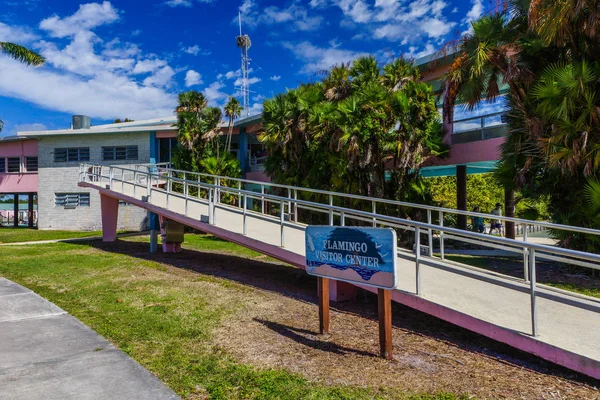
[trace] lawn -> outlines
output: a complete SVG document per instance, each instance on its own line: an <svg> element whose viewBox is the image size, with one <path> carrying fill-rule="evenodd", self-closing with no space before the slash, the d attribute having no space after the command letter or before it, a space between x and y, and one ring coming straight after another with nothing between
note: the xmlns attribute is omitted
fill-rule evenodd
<svg viewBox="0 0 600 400"><path fill-rule="evenodd" d="M12 243L36 241L66 239L86 237L96 236L100 236L102 232L96 231L89 232L75 231L53 230L42 230L23 228L16 228L0 227L0 243Z"/></svg>
<svg viewBox="0 0 600 400"><path fill-rule="evenodd" d="M145 247L135 242L143 239L134 238L120 242L123 252L110 252L100 243L60 243L0 248L0 275L26 286L64 309L108 339L152 372L185 399L209 398L214 399L367 399L390 398L423 400L464 398L456 395L436 392L420 394L395 389L352 385L318 383L284 369L272 368L259 368L236 360L211 340L221 324L245 307L244 299L253 289L234 281L175 267L150 259ZM208 236L186 235L186 248L201 248L205 251L227 253L263 262L265 257L253 252ZM61 235L33 236L39 240ZM35 234L44 231L17 231ZM240 257L231 260L240 263Z"/></svg>

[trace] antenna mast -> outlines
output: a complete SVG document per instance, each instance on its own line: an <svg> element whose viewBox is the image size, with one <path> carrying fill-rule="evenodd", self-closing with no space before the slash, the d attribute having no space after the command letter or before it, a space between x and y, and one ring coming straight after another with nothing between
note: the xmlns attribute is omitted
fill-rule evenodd
<svg viewBox="0 0 600 400"><path fill-rule="evenodd" d="M241 91L243 96L243 109L242 115L249 116L249 82L248 80L250 59L248 56L248 51L251 46L251 40L247 34L243 35L242 33L241 12L239 12L238 16L240 33L237 39L237 45L241 50L241 61L242 83Z"/></svg>

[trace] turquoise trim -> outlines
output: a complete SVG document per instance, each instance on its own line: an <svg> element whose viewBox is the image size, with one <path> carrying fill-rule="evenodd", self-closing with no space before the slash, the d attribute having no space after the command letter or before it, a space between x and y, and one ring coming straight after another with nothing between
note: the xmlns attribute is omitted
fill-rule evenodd
<svg viewBox="0 0 600 400"><path fill-rule="evenodd" d="M442 166L437 166L425 167L421 169L419 174L423 177L431 177L452 176L456 176L456 165L446 165ZM482 162L477 162L466 164L467 168L467 173L468 175L485 173L489 173L494 171L496 167L496 161L484 161Z"/></svg>
<svg viewBox="0 0 600 400"><path fill-rule="evenodd" d="M246 132L246 127L240 128L239 139L238 160L244 175L245 176L246 169L248 157L248 150L249 136Z"/></svg>
<svg viewBox="0 0 600 400"><path fill-rule="evenodd" d="M158 142L156 136L156 132L154 131L149 132L150 148L149 162L153 164L157 163L158 155Z"/></svg>

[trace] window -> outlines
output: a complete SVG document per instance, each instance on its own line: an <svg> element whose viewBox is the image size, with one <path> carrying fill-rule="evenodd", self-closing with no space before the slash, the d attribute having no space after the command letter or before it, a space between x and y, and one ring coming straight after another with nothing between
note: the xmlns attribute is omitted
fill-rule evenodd
<svg viewBox="0 0 600 400"><path fill-rule="evenodd" d="M90 157L90 153L89 148L55 148L54 153L54 161L57 162L87 161L89 161Z"/></svg>
<svg viewBox="0 0 600 400"><path fill-rule="evenodd" d="M7 159L7 172L10 173L19 173L20 171L20 166L21 162L20 157L10 157L8 158Z"/></svg>
<svg viewBox="0 0 600 400"><path fill-rule="evenodd" d="M138 146L122 146L120 147L102 147L102 157L103 161L118 160L138 160Z"/></svg>
<svg viewBox="0 0 600 400"><path fill-rule="evenodd" d="M5 158L0 158L0 173L5 173L6 171Z"/></svg>
<svg viewBox="0 0 600 400"><path fill-rule="evenodd" d="M34 172L38 171L38 158L36 157L26 157L26 171L29 172Z"/></svg>
<svg viewBox="0 0 600 400"><path fill-rule="evenodd" d="M83 207L90 207L90 193L55 193L55 206L60 207L68 208Z"/></svg>

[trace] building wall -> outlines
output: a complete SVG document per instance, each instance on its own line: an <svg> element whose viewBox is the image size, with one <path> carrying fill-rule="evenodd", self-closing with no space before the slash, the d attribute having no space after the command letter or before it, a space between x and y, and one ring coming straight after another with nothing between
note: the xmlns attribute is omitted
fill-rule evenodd
<svg viewBox="0 0 600 400"><path fill-rule="evenodd" d="M105 165L120 165L144 163L148 163L150 158L150 136L148 132L141 133L97 134L83 134L64 136L52 136L40 138L38 155L39 159L38 210L39 214L38 229L95 230L101 230L101 220L100 197L97 191L78 187L80 162L54 162L54 148L90 147L90 163ZM146 210L130 205L120 205L119 209L118 230L139 230L144 229L146 218ZM102 146L127 146L138 145L138 160L102 161ZM90 206L71 209L55 206L55 193L90 193Z"/></svg>
<svg viewBox="0 0 600 400"><path fill-rule="evenodd" d="M5 193L33 193L37 192L38 184L38 176L37 172L28 172L24 171L19 173L0 173L0 194ZM38 145L37 140L14 140L16 141L0 142L0 162L4 163L6 157L20 157L22 165L26 162L24 157L36 157L38 152Z"/></svg>

